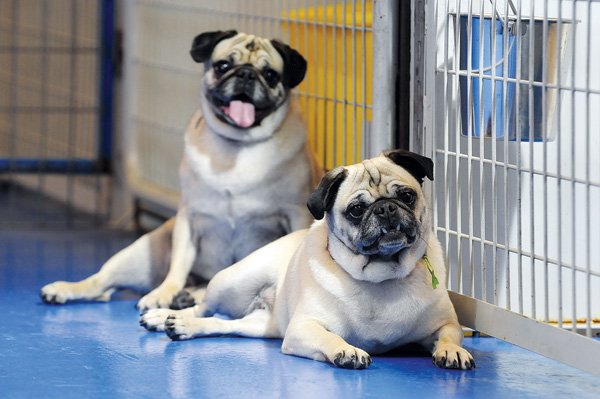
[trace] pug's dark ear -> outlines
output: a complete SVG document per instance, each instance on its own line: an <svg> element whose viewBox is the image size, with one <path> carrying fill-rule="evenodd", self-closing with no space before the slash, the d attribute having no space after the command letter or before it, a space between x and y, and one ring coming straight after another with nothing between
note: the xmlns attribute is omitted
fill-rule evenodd
<svg viewBox="0 0 600 399"><path fill-rule="evenodd" d="M221 31L205 32L200 34L194 38L190 52L191 55L194 60L199 63L204 62L209 60L212 53L217 44L221 41L235 36L238 32L234 30L228 31Z"/></svg>
<svg viewBox="0 0 600 399"><path fill-rule="evenodd" d="M281 56L284 63L283 82L285 86L291 89L301 83L305 76L307 67L307 63L301 54L287 45L277 40L270 40L273 46Z"/></svg>
<svg viewBox="0 0 600 399"><path fill-rule="evenodd" d="M426 177L433 181L433 176L434 166L433 162L430 158L405 150L400 149L396 150L389 150L382 153L396 164L402 167L417 179L422 186L425 177Z"/></svg>
<svg viewBox="0 0 600 399"><path fill-rule="evenodd" d="M336 198L339 187L346 177L349 172L341 166L328 172L321 180L318 186L309 198L307 205L309 210L315 219L319 220L323 218L325 212L331 209Z"/></svg>

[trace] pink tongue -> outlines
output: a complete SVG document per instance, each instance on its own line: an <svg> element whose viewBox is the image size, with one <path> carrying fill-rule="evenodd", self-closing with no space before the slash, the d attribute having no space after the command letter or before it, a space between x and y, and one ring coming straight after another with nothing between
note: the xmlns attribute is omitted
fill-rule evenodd
<svg viewBox="0 0 600 399"><path fill-rule="evenodd" d="M245 128L249 127L253 125L255 120L255 108L253 104L249 103L245 103L241 101L231 101L228 107L225 108L225 113L239 126Z"/></svg>

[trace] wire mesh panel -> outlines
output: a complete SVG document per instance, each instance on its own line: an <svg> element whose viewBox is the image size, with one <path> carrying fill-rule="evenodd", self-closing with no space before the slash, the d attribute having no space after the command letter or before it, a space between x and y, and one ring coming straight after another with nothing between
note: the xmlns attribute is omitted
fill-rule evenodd
<svg viewBox="0 0 600 399"><path fill-rule="evenodd" d="M239 31L282 40L301 52L308 61L308 70L305 80L294 92L307 126L309 143L322 166L330 168L362 159L367 150L372 118L372 84L373 70L372 41L373 5L371 0L339 1L324 0L205 1L189 1L138 0L130 4L126 13L132 36L126 44L130 86L127 91L131 108L128 129L134 133L129 144L130 151L129 174L138 195L175 207L178 190L177 167L183 145L183 132L190 117L198 105L201 68L189 56L189 48L194 37L202 31L235 29Z"/></svg>
<svg viewBox="0 0 600 399"><path fill-rule="evenodd" d="M591 336L597 335L600 318L600 265L596 260L600 254L600 212L596 205L600 198L600 158L594 155L600 150L600 132L597 128L600 113L600 55L595 50L600 44L600 27L592 22L600 16L600 4L589 1L514 1L438 0L430 9L430 21L437 25L437 36L427 40L436 49L431 56L432 73L430 85L434 90L429 130L424 142L415 144L431 151L436 161L435 213L438 236L445 246L449 267L449 286L452 290L514 312ZM597 343L590 340L588 348L598 351Z"/></svg>
<svg viewBox="0 0 600 399"><path fill-rule="evenodd" d="M76 215L75 205L92 212L97 218L106 212L107 182L96 177L77 177L75 175L101 173L107 170L110 154L110 122L103 118L111 106L108 101L100 102L101 95L110 95L110 85L101 87L102 60L108 58L102 53L103 27L111 19L105 12L112 2L61 0L32 1L0 0L0 174L3 215L0 223L13 226L26 222L73 222ZM23 195L50 197L67 203L64 214L68 217L57 220L43 216L36 220L35 213L28 212L16 219L13 210L17 208Z"/></svg>

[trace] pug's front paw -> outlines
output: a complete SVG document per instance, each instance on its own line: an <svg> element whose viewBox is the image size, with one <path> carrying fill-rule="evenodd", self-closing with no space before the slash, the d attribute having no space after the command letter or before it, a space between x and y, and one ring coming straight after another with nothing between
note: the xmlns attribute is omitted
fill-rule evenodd
<svg viewBox="0 0 600 399"><path fill-rule="evenodd" d="M139 322L141 326L150 331L165 331L165 322L168 316L174 313L174 311L169 309L151 309L141 314Z"/></svg>
<svg viewBox="0 0 600 399"><path fill-rule="evenodd" d="M341 368L356 369L364 369L368 367L373 362L369 354L361 349L354 347L350 345L345 346L345 347L338 349L332 359L332 363Z"/></svg>
<svg viewBox="0 0 600 399"><path fill-rule="evenodd" d="M435 365L441 368L470 370L476 367L473 357L468 351L456 344L447 343L445 344L440 344L436 349L432 356L432 360Z"/></svg>
<svg viewBox="0 0 600 399"><path fill-rule="evenodd" d="M44 303L49 304L63 304L70 300L75 296L72 288L77 284L62 281L58 281L53 283L48 284L41 288L40 292L40 296Z"/></svg>
<svg viewBox="0 0 600 399"><path fill-rule="evenodd" d="M199 319L193 319L185 317L178 316L177 314L172 314L167 317L165 324L165 332L170 339L174 341L186 340L191 339L195 337L195 330L192 325L194 321L197 323Z"/></svg>
<svg viewBox="0 0 600 399"><path fill-rule="evenodd" d="M137 305L138 310L141 312L151 309L162 308L169 308L174 298L180 290L179 288L166 284L163 284L144 296L140 299Z"/></svg>

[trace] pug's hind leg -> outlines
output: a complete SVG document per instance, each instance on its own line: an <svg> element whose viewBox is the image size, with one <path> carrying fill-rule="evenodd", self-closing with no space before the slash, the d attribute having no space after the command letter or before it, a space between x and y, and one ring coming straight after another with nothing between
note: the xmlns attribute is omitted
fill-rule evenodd
<svg viewBox="0 0 600 399"><path fill-rule="evenodd" d="M468 351L461 347L463 333L459 324L451 322L443 326L435 333L433 339L437 338L434 343L433 350L432 360L435 365L441 368L459 369L468 370L476 367L473 357Z"/></svg>
<svg viewBox="0 0 600 399"><path fill-rule="evenodd" d="M229 320L212 317L201 318L193 317L189 317L178 312L169 316L165 322L165 333L173 340L185 340L200 337L204 337L218 335L232 335L245 337L262 338L275 338L281 336L272 320L272 316L269 310L263 309L258 309L240 319Z"/></svg>
<svg viewBox="0 0 600 399"><path fill-rule="evenodd" d="M329 331L315 320L301 320L296 321L292 320L286 331L282 347L282 352L288 354L304 357L320 361L328 361L341 368L358 369L363 369L368 367L372 362L370 355L362 349L353 346L349 344L341 337Z"/></svg>

